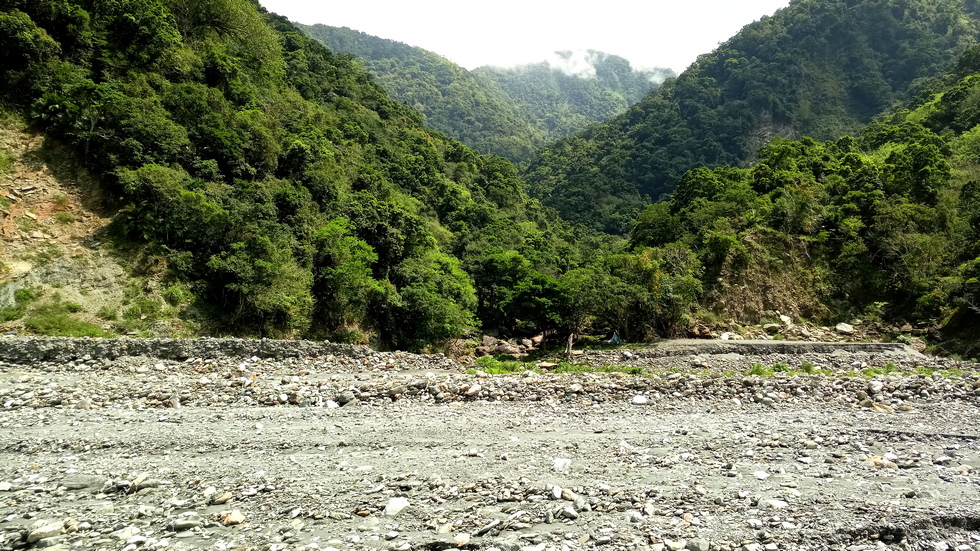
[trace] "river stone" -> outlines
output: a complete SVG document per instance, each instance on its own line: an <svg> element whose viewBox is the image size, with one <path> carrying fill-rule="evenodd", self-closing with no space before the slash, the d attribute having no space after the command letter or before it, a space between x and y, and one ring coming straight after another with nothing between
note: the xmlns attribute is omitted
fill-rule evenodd
<svg viewBox="0 0 980 551"><path fill-rule="evenodd" d="M107 479L105 476L93 475L73 474L67 476L60 481L59 485L71 490L94 489L101 489Z"/></svg>
<svg viewBox="0 0 980 551"><path fill-rule="evenodd" d="M388 502L384 510L384 515L393 517L397 515L410 505L409 500L401 497L393 497Z"/></svg>
<svg viewBox="0 0 980 551"><path fill-rule="evenodd" d="M49 538L59 535L63 527L63 522L50 522L33 529L28 533L27 540L28 543L34 543L42 539Z"/></svg>

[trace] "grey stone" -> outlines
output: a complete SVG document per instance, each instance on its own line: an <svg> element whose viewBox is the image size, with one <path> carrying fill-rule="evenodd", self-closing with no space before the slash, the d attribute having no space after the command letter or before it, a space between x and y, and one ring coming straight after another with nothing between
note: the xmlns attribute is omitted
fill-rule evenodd
<svg viewBox="0 0 980 551"><path fill-rule="evenodd" d="M97 475L72 474L65 477L58 484L70 490L94 489L96 490L101 489L108 477Z"/></svg>
<svg viewBox="0 0 980 551"><path fill-rule="evenodd" d="M180 518L175 521L172 528L175 532L179 532L193 529L202 525L202 519L195 517L188 517L184 518Z"/></svg>
<svg viewBox="0 0 980 551"><path fill-rule="evenodd" d="M700 538L695 538L687 541L686 549L690 551L709 551L710 544L707 540Z"/></svg>
<svg viewBox="0 0 980 551"><path fill-rule="evenodd" d="M44 538L39 540L34 543L34 548L46 548L53 547L60 544L64 542L65 538L61 536L54 536L52 537Z"/></svg>
<svg viewBox="0 0 980 551"><path fill-rule="evenodd" d="M342 406L352 402L356 401L356 395L351 391L345 391L336 395L334 399L335 402Z"/></svg>
<svg viewBox="0 0 980 551"><path fill-rule="evenodd" d="M29 531L27 538L27 543L34 543L42 539L49 538L59 535L61 533L63 526L63 522L49 522Z"/></svg>
<svg viewBox="0 0 980 551"><path fill-rule="evenodd" d="M125 541L134 536L140 533L140 529L135 526L127 526L109 534L109 537L116 540Z"/></svg>

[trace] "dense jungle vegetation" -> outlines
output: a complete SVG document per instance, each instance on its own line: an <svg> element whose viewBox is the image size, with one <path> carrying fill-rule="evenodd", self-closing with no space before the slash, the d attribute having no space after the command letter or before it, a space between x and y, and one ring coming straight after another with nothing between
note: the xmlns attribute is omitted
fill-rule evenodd
<svg viewBox="0 0 980 551"><path fill-rule="evenodd" d="M616 331L628 341L681 333L696 315L757 322L776 310L823 323L857 316L886 322L965 327L980 321L980 49L969 45L977 22L953 2L939 2L915 19L906 12L927 7L916 0L800 0L760 24L765 29L823 14L890 13L892 23L874 25L910 41L865 43L875 69L859 75L885 79L876 96L808 96L812 124L829 139L775 139L755 152L755 165L722 155L702 163L689 129L648 121L647 146L678 148L676 191L663 202L643 206L639 192L607 212L615 185L626 185L635 138L622 133L616 154L589 164L587 153L608 148L602 133L673 99L733 48L767 50L769 42L737 37L647 98L622 118L546 150L530 173L539 193L547 169L552 203L567 191L563 214L594 227L572 225L530 197L514 165L500 156L484 155L424 125L421 113L391 98L349 55L336 55L283 19L246 0L0 0L0 98L5 109L18 112L51 137L63 141L124 205L113 225L117 240L135 244L167 265L167 278L186 289L185 315L197 319L206 332L360 340L368 333L385 346L414 349L445 343L479 328L509 335L558 331ZM725 127L709 113L757 113L743 100L724 101L720 88L701 88L713 110L694 100L663 109L717 125L720 134L698 136L723 141L747 126ZM838 48L833 17L810 21L812 50ZM786 100L771 118L803 128L802 104ZM914 99L859 128L857 122L911 89ZM588 191L600 208L569 211ZM814 68L813 57L794 62L790 48L786 65ZM757 78L780 78L774 60ZM558 180L559 159L568 166L568 180ZM596 226L624 233L624 238L595 231ZM619 166L619 181L601 175ZM769 108L783 96L775 86ZM854 127L854 138L834 134Z"/></svg>
<svg viewBox="0 0 980 551"><path fill-rule="evenodd" d="M757 319L776 309L807 319L830 319L844 311L868 320L947 327L953 332L980 323L980 135L980 45L965 51L951 73L927 86L908 106L880 116L856 136L827 141L775 139L759 150L757 163L750 168L723 167L694 169L684 174L670 200L646 207L631 232L631 247L697 254L704 286L702 300L718 312L740 319Z"/></svg>
<svg viewBox="0 0 980 551"><path fill-rule="evenodd" d="M628 60L618 56L592 50L583 52L557 51L553 60L505 68L489 66L480 67L471 72L483 83L501 88L515 103L522 117L543 132L548 142L577 133L594 123L605 121L624 112L667 78L676 76L671 70L659 68L646 70L633 68Z"/></svg>
<svg viewBox="0 0 980 551"><path fill-rule="evenodd" d="M672 192L686 171L703 166L748 166L758 149L774 136L793 138L808 136L820 141L858 132L879 112L914 96L934 76L941 74L979 34L980 4L973 0L796 0L786 8L747 26L714 51L703 55L677 79L670 80L621 116L549 146L532 162L525 175L532 195L558 210L564 218L614 233L625 233L645 203Z"/></svg>
<svg viewBox="0 0 980 551"><path fill-rule="evenodd" d="M665 69L644 71L633 69L628 61L618 56L592 51L582 53L580 58L571 52L557 52L557 59L590 74L573 75L547 62L509 68L483 67L468 71L436 53L347 28L319 25L297 25L308 35L320 41L333 51L353 54L394 98L413 107L426 116L425 123L480 152L499 155L516 162L530 160L539 148L557 139L583 130L590 124L603 121L621 113L673 73Z"/></svg>
<svg viewBox="0 0 980 551"><path fill-rule="evenodd" d="M167 264L170 280L184 284L191 299L185 312L216 332L360 340L367 331L387 346L416 349L463 335L477 326L508 332L556 327L566 320L566 286L556 278L590 262L604 267L580 282L583 295L598 273L627 288L620 310L658 293L648 283L664 276L655 261L626 254L607 254L609 238L573 229L528 197L513 165L501 157L483 155L422 125L420 113L392 99L349 55L335 55L284 20L245 0L3 0L0 4L0 94L6 107L24 114L34 125L73 148L79 160L102 178L104 187L126 204L114 223L118 240L138 244Z"/></svg>
<svg viewBox="0 0 980 551"><path fill-rule="evenodd" d="M300 29L335 52L353 54L393 98L414 108L425 116L425 125L439 130L480 152L499 155L514 161L526 160L532 157L537 148L545 144L548 137L521 115L517 105L502 89L491 82L482 82L464 68L435 53L420 48L381 38L347 28L319 24L311 26L298 25Z"/></svg>

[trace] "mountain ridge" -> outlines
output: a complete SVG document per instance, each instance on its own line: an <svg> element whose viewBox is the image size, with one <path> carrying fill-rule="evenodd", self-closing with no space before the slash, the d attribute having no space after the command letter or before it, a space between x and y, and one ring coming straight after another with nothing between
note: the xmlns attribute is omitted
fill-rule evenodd
<svg viewBox="0 0 980 551"><path fill-rule="evenodd" d="M540 153L523 173L534 196L557 209L565 218L616 233L628 232L630 221L647 200L655 200L672 191L685 171L699 166L744 165L754 156L756 148L778 133L790 138L808 135L821 140L856 132L876 113L912 95L980 36L977 16L980 10L975 2L904 0L844 0L824 1L794 0L789 6L748 25L714 51L701 56L687 70L647 96L623 114L556 143Z"/></svg>
<svg viewBox="0 0 980 551"><path fill-rule="evenodd" d="M426 123L482 152L497 154L518 162L529 159L538 147L623 111L672 72L668 70L635 70L622 57L589 50L576 57L576 52L556 52L555 63L562 62L560 66L547 61L507 68L481 67L468 71L435 52L348 28L318 24L298 27L336 52L349 53L364 62L365 66L394 97L426 114ZM578 63L579 72L562 71ZM591 71L595 79L583 77Z"/></svg>

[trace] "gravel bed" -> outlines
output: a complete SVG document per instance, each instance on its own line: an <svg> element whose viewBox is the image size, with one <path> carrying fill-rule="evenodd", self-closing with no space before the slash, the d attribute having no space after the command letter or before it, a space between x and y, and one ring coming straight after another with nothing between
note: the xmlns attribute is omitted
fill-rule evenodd
<svg viewBox="0 0 980 551"><path fill-rule="evenodd" d="M38 339L17 349L49 350L42 355L0 353L0 549L98 549L427 550L571 551L579 549L729 551L898 549L980 551L980 368L973 364L892 351L662 354L623 350L588 353L582 362L637 368L632 372L486 374L438 355L375 352L362 347L317 349L314 342L277 357L238 344L219 350L211 342L156 345L163 353L97 356L75 343L64 353ZM778 370L770 376L746 375L756 364Z"/></svg>

